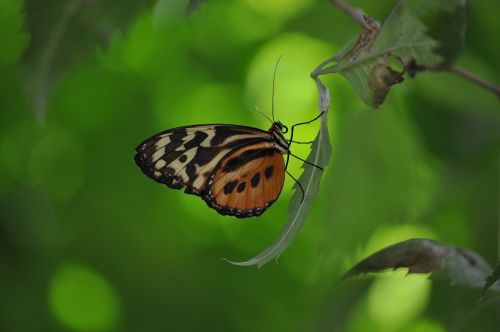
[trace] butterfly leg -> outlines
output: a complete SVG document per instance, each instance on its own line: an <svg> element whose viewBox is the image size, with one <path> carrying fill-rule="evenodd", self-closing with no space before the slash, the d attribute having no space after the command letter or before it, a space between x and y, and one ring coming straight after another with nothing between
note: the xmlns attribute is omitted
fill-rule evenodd
<svg viewBox="0 0 500 332"><path fill-rule="evenodd" d="M289 143L290 145L293 141L293 138L294 128L297 126L308 124L313 122L320 118L324 113L324 111L317 116L313 119L306 122L304 122L292 125L291 128L291 133Z"/></svg>
<svg viewBox="0 0 500 332"><path fill-rule="evenodd" d="M323 111L317 116L313 119L306 122L296 124L292 125L290 137L289 144L290 147L291 143L307 144L310 142L299 142L293 141L294 128L297 126L302 125L308 124L320 118L325 112ZM297 156L292 154L289 149L287 156L286 165L285 164L285 169L286 171L290 155L304 162L305 163L318 168L322 171L324 169L319 166L311 163Z"/></svg>
<svg viewBox="0 0 500 332"><path fill-rule="evenodd" d="M308 162L308 161L301 158L295 155L290 152L287 154L290 155L297 159L301 160L302 161L306 164L316 167L322 171L324 170L323 168L315 164Z"/></svg>
<svg viewBox="0 0 500 332"><path fill-rule="evenodd" d="M305 193L303 188L300 182L290 173L286 170L285 171L296 183L299 187L302 193L301 203L302 203L305 197Z"/></svg>

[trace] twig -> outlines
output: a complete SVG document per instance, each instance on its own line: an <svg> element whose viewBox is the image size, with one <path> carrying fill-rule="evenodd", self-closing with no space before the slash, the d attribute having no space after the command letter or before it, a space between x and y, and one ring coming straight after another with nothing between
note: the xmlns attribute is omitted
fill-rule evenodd
<svg viewBox="0 0 500 332"><path fill-rule="evenodd" d="M345 13L355 20L356 22L364 28L365 26L365 17L366 15L363 10L359 8L355 8L351 6L343 0L330 0L331 3Z"/></svg>
<svg viewBox="0 0 500 332"><path fill-rule="evenodd" d="M496 85L493 83L461 67L455 65L448 68L440 68L433 71L448 71L453 73L491 92L500 98L500 85ZM343 0L330 0L331 3L352 18L359 24L364 28L367 29L367 21L377 22L365 14L363 10L358 8L355 8L351 6ZM317 75L317 72L312 72Z"/></svg>
<svg viewBox="0 0 500 332"><path fill-rule="evenodd" d="M496 85L489 81L461 67L457 66L453 66L448 69L448 71L453 73L467 80L488 90L493 93L500 99L500 86Z"/></svg>

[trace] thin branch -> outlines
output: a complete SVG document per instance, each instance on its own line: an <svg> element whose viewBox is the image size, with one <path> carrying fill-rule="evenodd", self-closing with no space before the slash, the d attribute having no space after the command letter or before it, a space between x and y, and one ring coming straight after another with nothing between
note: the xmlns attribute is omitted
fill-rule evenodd
<svg viewBox="0 0 500 332"><path fill-rule="evenodd" d="M462 78L471 82L491 92L500 98L500 85L497 85L461 67L455 65L446 69L436 69L433 71L448 71L454 73ZM377 22L364 13L362 9L353 7L343 0L330 0L331 4L337 7L343 12L349 16L365 29L368 29L367 22ZM323 74L318 68L312 73L317 76ZM331 62L331 59L327 60Z"/></svg>
<svg viewBox="0 0 500 332"><path fill-rule="evenodd" d="M461 67L457 66L453 66L448 69L448 71L453 73L477 85L482 87L487 90L495 94L500 99L500 86L496 85L489 81Z"/></svg>
<svg viewBox="0 0 500 332"><path fill-rule="evenodd" d="M362 27L364 28L365 26L365 17L367 16L363 10L359 8L355 8L351 6L343 0L330 0L331 3L353 19L354 20Z"/></svg>

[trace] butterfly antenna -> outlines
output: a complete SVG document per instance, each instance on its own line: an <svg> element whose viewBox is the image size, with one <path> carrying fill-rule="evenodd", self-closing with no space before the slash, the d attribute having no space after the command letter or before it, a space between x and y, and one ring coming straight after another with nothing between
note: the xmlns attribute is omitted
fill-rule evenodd
<svg viewBox="0 0 500 332"><path fill-rule="evenodd" d="M273 124L273 121L261 110L256 106L254 106L255 110L261 114Z"/></svg>
<svg viewBox="0 0 500 332"><path fill-rule="evenodd" d="M275 95L275 86L276 74L279 63L283 55L280 55L275 65L273 76L272 87L272 119L273 123L275 122L274 111L274 107L275 101L274 103Z"/></svg>
<svg viewBox="0 0 500 332"><path fill-rule="evenodd" d="M299 203L302 203L305 197L305 193L303 188L300 182L290 173L286 170L286 172L295 182L298 186L301 191L302 195L301 202Z"/></svg>

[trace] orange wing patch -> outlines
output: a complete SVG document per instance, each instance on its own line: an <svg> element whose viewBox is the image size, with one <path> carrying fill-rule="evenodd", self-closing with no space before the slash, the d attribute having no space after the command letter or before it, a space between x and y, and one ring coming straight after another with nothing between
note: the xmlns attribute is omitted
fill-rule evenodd
<svg viewBox="0 0 500 332"><path fill-rule="evenodd" d="M224 158L220 164L211 176L208 183L208 191L204 198L210 206L216 209L219 213L241 217L257 216L263 213L278 197L283 187L285 174L283 157L281 153L271 147L267 147L262 144L255 144L238 149L228 157Z"/></svg>

